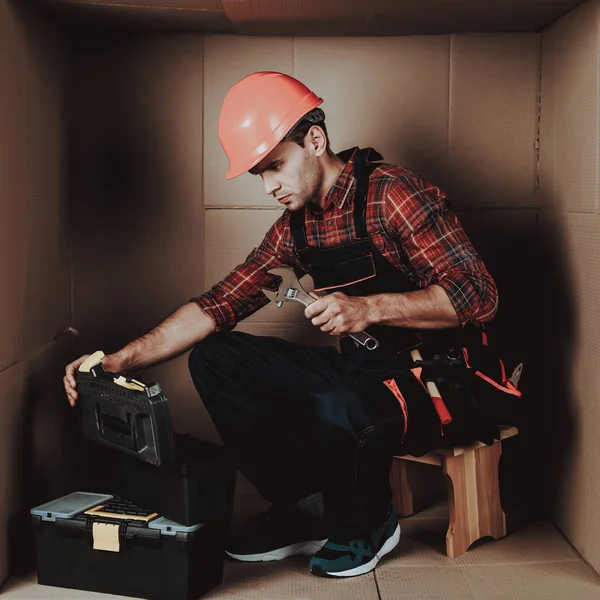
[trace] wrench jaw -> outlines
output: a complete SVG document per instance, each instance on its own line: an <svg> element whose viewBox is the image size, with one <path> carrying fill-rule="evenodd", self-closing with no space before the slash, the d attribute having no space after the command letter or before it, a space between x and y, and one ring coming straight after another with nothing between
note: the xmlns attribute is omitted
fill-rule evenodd
<svg viewBox="0 0 600 600"><path fill-rule="evenodd" d="M276 292L263 288L262 287L262 292L268 297L271 302L273 302L280 308L282 307L284 302L296 302L301 304L306 307L307 305L306 301L301 299L297 297L298 291L294 288L286 288L282 294L281 290Z"/></svg>
<svg viewBox="0 0 600 600"><path fill-rule="evenodd" d="M263 288L262 287L262 291L265 295L271 302L275 302L275 303L279 309L283 306L283 301L278 299L279 293L280 292L274 292L274 291Z"/></svg>

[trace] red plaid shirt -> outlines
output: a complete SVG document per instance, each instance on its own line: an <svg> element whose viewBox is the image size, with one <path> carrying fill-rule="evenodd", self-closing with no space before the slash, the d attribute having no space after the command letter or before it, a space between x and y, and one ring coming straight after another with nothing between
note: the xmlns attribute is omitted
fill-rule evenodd
<svg viewBox="0 0 600 600"><path fill-rule="evenodd" d="M461 325L489 321L496 313L498 301L496 285L465 233L456 216L451 210L445 194L410 170L389 164L379 163L370 177L366 215L367 230L372 241L383 257L409 277L419 289L436 283L445 290L459 318ZM215 322L217 331L227 331L269 302L260 289L264 287L275 289L279 279L267 273L270 269L285 265L293 267L298 275L307 273L299 260L289 225L290 213L287 209L270 229L260 245L252 251L244 262L202 296L193 299ZM323 212L305 211L305 225L308 244L327 247L345 243L355 239L353 212L354 188L353 157L357 147L338 154L347 164L326 197Z"/></svg>

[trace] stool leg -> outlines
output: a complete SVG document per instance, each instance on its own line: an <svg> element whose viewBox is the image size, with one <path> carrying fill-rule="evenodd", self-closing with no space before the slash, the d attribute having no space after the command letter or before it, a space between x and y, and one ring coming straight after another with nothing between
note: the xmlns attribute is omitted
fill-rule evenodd
<svg viewBox="0 0 600 600"><path fill-rule="evenodd" d="M448 480L449 494L450 522L446 537L447 556L454 558L466 552L471 544L482 537L490 536L496 540L506 535L505 515L501 507L499 490L498 465L501 454L501 444L499 441L491 446L486 446L455 456L443 457L442 468Z"/></svg>
<svg viewBox="0 0 600 600"><path fill-rule="evenodd" d="M396 512L399 517L406 517L414 513L412 493L409 486L407 474L407 462L395 456L392 463L392 467L390 477L393 495L393 501Z"/></svg>

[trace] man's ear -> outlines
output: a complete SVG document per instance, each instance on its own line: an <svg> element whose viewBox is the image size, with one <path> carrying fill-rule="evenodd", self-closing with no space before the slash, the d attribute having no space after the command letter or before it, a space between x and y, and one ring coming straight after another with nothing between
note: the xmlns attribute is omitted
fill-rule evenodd
<svg viewBox="0 0 600 600"><path fill-rule="evenodd" d="M327 140L324 132L322 128L317 125L313 125L310 129L307 134L306 139L306 143L310 143L312 147L316 156L321 156L326 152L327 144Z"/></svg>

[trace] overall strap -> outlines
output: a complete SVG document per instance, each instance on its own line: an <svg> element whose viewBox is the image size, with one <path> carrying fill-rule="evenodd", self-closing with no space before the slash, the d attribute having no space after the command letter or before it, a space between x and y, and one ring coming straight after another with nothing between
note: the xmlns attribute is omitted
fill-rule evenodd
<svg viewBox="0 0 600 600"><path fill-rule="evenodd" d="M374 152L369 148L364 148L356 151L353 158L354 166L354 175L356 182L353 215L354 224L357 238L364 239L368 237L365 215L369 181L369 177L376 165L367 164L367 158L370 152ZM308 247L305 228L305 208L292 212L290 216L290 227L297 251L301 251ZM376 157L381 158L376 152Z"/></svg>

